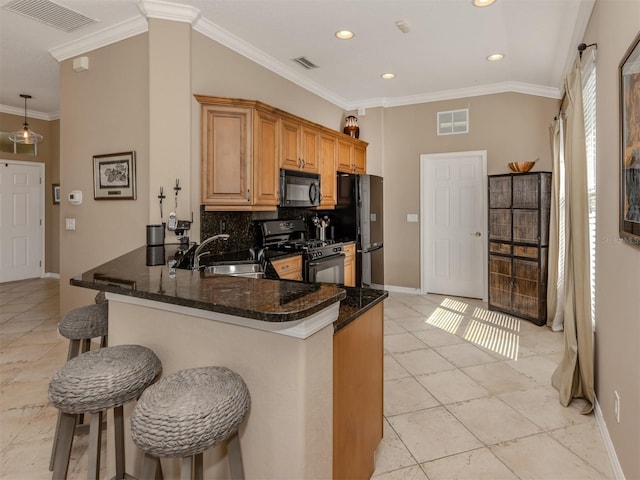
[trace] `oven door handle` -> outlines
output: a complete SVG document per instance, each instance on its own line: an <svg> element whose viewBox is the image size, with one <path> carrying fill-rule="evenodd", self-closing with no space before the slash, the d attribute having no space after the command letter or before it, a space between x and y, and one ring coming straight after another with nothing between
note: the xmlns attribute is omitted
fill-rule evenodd
<svg viewBox="0 0 640 480"><path fill-rule="evenodd" d="M336 254L338 255L333 255L329 257L324 257L326 258L319 260L321 261L312 261L307 264L310 266L317 266L322 264L330 260L336 259L337 261L338 257L340 257L344 258L345 254Z"/></svg>

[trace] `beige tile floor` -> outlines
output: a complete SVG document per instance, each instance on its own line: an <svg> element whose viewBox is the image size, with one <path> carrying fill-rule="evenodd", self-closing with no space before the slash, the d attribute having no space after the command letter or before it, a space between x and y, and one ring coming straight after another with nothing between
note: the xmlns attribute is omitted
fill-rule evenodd
<svg viewBox="0 0 640 480"><path fill-rule="evenodd" d="M614 479L594 416L579 415L580 401L568 408L561 407L548 380L562 352L562 335L517 319L486 310L486 305L479 301L430 295L421 296L392 293L385 304L385 423L384 438L378 450L374 478L378 480L407 479L536 479ZM0 284L0 479L51 479L48 463L57 412L47 402L47 385L52 375L66 360L67 343L55 330L59 318L58 281L53 278ZM86 478L87 446L86 436L81 436L74 442L69 479Z"/></svg>

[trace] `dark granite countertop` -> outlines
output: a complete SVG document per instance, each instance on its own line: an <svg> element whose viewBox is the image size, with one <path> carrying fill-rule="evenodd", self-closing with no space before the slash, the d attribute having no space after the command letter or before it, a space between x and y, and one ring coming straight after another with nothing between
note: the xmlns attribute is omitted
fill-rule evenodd
<svg viewBox="0 0 640 480"><path fill-rule="evenodd" d="M339 318L334 322L334 333L389 296L386 291L329 284L312 284L289 280L279 280L269 261L266 270L266 279L257 279L219 275L207 277L187 269L174 269L171 274L166 262L187 248L175 244L162 247L142 247L71 279L72 285L167 303L272 322L294 321L308 316L340 300ZM238 251L210 258L207 262L251 261L250 251ZM300 253L266 251L266 259L289 257Z"/></svg>
<svg viewBox="0 0 640 480"><path fill-rule="evenodd" d="M71 279L71 285L177 305L271 322L283 322L303 319L345 298L345 290L339 286L331 284L313 284L298 282L217 275L205 277L199 272L183 269L169 269L165 263L181 248L177 245L166 245L162 247L141 247Z"/></svg>
<svg viewBox="0 0 640 480"><path fill-rule="evenodd" d="M382 290L348 287L343 287L346 292L346 297L341 300L340 306L339 317L334 323L334 333L343 328L371 308L383 301L388 297L388 293Z"/></svg>

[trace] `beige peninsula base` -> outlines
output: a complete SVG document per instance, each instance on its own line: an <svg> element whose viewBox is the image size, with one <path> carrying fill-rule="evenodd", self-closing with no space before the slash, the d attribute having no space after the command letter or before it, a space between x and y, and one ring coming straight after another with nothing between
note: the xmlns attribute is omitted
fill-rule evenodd
<svg viewBox="0 0 640 480"><path fill-rule="evenodd" d="M216 320L216 313L197 311L188 308L113 294L109 294L109 345L137 343L151 348L163 362L163 375L187 368L211 365L225 366L242 375L250 391L252 401L250 411L239 432L246 479L328 479L332 477L333 359L333 328L331 320L305 339ZM205 452L205 479L223 479L229 476L225 447L220 446ZM128 417L133 406L129 404L125 409L126 472L139 479L142 455L132 442L128 429ZM178 475L178 461L169 459L161 461L166 479ZM109 430L108 465L113 465L112 434ZM336 319L338 309L337 304L322 312ZM203 319L198 312L209 317ZM114 474L110 466L109 477Z"/></svg>

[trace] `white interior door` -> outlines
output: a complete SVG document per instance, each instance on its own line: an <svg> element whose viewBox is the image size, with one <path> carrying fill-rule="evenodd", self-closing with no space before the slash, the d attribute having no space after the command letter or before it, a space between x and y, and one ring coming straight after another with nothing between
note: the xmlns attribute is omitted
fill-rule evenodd
<svg viewBox="0 0 640 480"><path fill-rule="evenodd" d="M421 155L421 214L422 292L487 299L486 260L486 203L486 151Z"/></svg>
<svg viewBox="0 0 640 480"><path fill-rule="evenodd" d="M0 161L0 282L5 282L38 277L42 276L43 244L43 167L41 163Z"/></svg>

